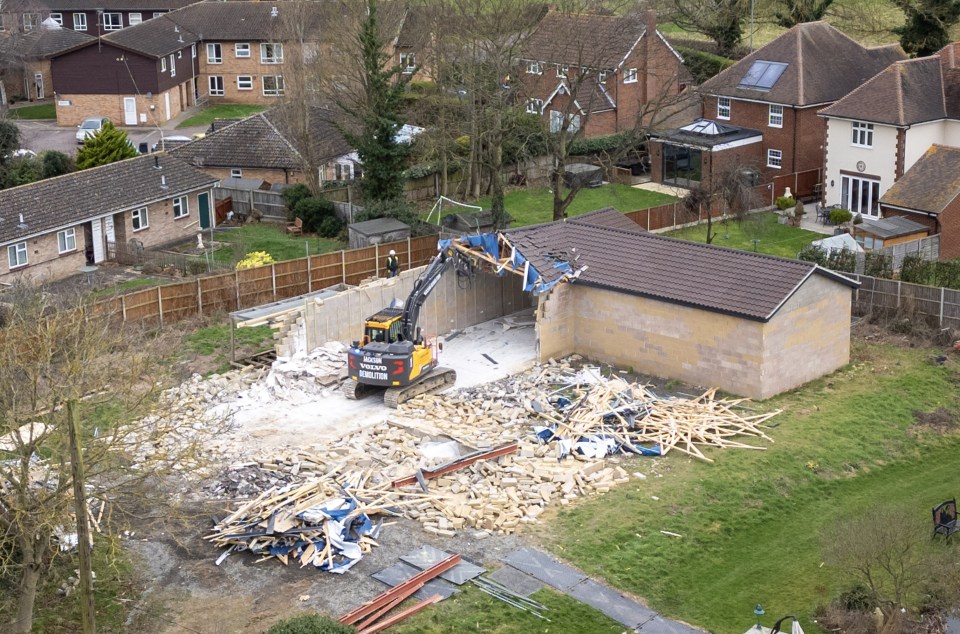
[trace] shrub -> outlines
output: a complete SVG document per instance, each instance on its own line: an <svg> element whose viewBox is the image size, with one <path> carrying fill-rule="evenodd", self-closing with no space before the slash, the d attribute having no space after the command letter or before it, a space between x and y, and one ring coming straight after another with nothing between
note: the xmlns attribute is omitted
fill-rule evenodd
<svg viewBox="0 0 960 634"><path fill-rule="evenodd" d="M798 200L794 208L794 217L798 222L802 218L805 213L805 209L803 203Z"/></svg>
<svg viewBox="0 0 960 634"><path fill-rule="evenodd" d="M74 164L72 159L65 153L53 150L48 150L42 154L42 178L49 178L69 173L74 171Z"/></svg>
<svg viewBox="0 0 960 634"><path fill-rule="evenodd" d="M313 233L317 233L324 219L334 214L334 206L332 202L323 198L311 196L300 200L296 205L294 209L294 216L300 218L303 222L303 228L304 232Z"/></svg>
<svg viewBox="0 0 960 634"><path fill-rule="evenodd" d="M776 198L775 203L777 208L782 211L795 207L797 201L792 197L781 196Z"/></svg>
<svg viewBox="0 0 960 634"><path fill-rule="evenodd" d="M859 225L863 223L863 217L861 213L857 213L854 219L853 220L853 224L855 225Z"/></svg>
<svg viewBox="0 0 960 634"><path fill-rule="evenodd" d="M311 197L312 193L306 185L300 184L295 184L284 189L281 195L288 211L288 219L292 221L294 218L294 211L298 203L303 199Z"/></svg>
<svg viewBox="0 0 960 634"><path fill-rule="evenodd" d="M317 232L321 237L328 238L336 238L344 228L345 223L339 217L334 214L326 217L321 222Z"/></svg>
<svg viewBox="0 0 960 634"><path fill-rule="evenodd" d="M236 270L244 270L272 264L274 261L273 257L268 253L263 251L259 251L249 253L241 260L236 264Z"/></svg>
<svg viewBox="0 0 960 634"><path fill-rule="evenodd" d="M290 618L275 624L265 634L356 634L356 629L352 626L342 624L332 618L316 614L310 614Z"/></svg>
<svg viewBox="0 0 960 634"><path fill-rule="evenodd" d="M848 209L838 208L830 211L830 220L835 225L839 225L848 222L852 219L852 214Z"/></svg>
<svg viewBox="0 0 960 634"><path fill-rule="evenodd" d="M684 59L684 64L690 72L696 82L701 83L735 63L732 59L686 46L677 46L675 47Z"/></svg>

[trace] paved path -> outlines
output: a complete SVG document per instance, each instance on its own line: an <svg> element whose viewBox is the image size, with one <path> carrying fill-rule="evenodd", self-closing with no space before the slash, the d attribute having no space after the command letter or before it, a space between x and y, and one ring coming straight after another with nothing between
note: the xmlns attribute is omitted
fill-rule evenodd
<svg viewBox="0 0 960 634"><path fill-rule="evenodd" d="M590 579L587 575L543 552L532 548L522 548L508 554L503 560L508 566L584 603L593 607L609 617L637 632L644 634L702 634L699 629L662 617L644 605L608 587Z"/></svg>

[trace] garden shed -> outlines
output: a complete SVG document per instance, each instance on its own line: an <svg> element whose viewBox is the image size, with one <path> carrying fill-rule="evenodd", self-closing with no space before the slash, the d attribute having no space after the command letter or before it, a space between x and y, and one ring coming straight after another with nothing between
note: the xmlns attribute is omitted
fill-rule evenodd
<svg viewBox="0 0 960 634"><path fill-rule="evenodd" d="M349 243L351 248L358 248L388 242L393 242L409 238L411 234L410 226L393 218L380 218L348 225Z"/></svg>

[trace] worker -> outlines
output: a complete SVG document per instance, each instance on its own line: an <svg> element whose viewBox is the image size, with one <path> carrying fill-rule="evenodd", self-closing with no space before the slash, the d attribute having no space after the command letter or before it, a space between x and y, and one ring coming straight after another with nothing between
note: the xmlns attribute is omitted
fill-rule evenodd
<svg viewBox="0 0 960 634"><path fill-rule="evenodd" d="M386 259L386 269L389 277L397 277L399 270L399 259L397 258L395 250L390 250L387 258Z"/></svg>

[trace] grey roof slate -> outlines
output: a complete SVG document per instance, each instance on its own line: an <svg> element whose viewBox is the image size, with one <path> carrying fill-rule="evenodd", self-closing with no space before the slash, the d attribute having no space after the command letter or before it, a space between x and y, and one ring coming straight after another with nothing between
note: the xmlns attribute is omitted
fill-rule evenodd
<svg viewBox="0 0 960 634"><path fill-rule="evenodd" d="M123 10L144 11L153 10L157 11L174 10L195 3L197 0L43 0L45 4L53 11L93 11L98 9L109 10ZM146 19L150 18L153 14L142 16Z"/></svg>
<svg viewBox="0 0 960 634"><path fill-rule="evenodd" d="M941 213L947 205L960 195L960 148L934 144L881 197L880 203L904 209L936 214Z"/></svg>
<svg viewBox="0 0 960 634"><path fill-rule="evenodd" d="M135 208L159 200L166 199L213 185L217 180L164 153L155 153L0 191L0 245L78 224L90 219ZM162 186L161 175L165 176L166 186ZM23 227L19 220L19 214L23 214ZM155 161L159 163L160 169L155 168Z"/></svg>
<svg viewBox="0 0 960 634"><path fill-rule="evenodd" d="M275 41L289 38L282 37L287 18L300 17L288 15L295 11L295 4L288 4L282 1L268 2L237 0L222 1L218 0L207 0L195 3L170 13L166 16L204 41L213 42L218 40L235 41ZM301 25L308 30L316 28L320 23L323 14L321 10L326 7L325 3L315 2L317 10L306 14L307 24ZM270 16L274 7L279 11L276 17Z"/></svg>
<svg viewBox="0 0 960 634"><path fill-rule="evenodd" d="M645 231L642 227L629 218L623 213L612 207L608 207L586 213L570 219L567 222L575 224L583 224L593 226L599 226L630 231Z"/></svg>
<svg viewBox="0 0 960 634"><path fill-rule="evenodd" d="M907 56L898 45L866 48L826 22L820 21L796 25L768 44L750 54L701 85L700 93L742 98L780 104L807 106L833 102L852 91L888 65ZM766 91L738 87L756 60L783 63L789 65L770 90Z"/></svg>
<svg viewBox="0 0 960 634"><path fill-rule="evenodd" d="M856 226L856 230L865 232L884 239L904 236L929 231L927 226L901 216L892 216L882 219L865 219L861 224Z"/></svg>
<svg viewBox="0 0 960 634"><path fill-rule="evenodd" d="M758 321L769 321L782 305L810 275L820 274L854 289L858 283L811 263L674 239L636 230L614 228L573 221L561 222L508 231L512 244L548 281L559 278L561 272L553 266L557 259L570 261L576 258L576 267L588 266L574 284L582 284L738 316Z"/></svg>
<svg viewBox="0 0 960 634"><path fill-rule="evenodd" d="M85 33L63 28L40 28L14 37L9 35L0 38L0 55L20 55L28 59L45 59L82 46L95 41L94 37Z"/></svg>
<svg viewBox="0 0 960 634"><path fill-rule="evenodd" d="M159 17L148 20L140 24L110 33L102 37L103 41L111 43L120 47L158 58L183 49L199 41L199 36L180 26L166 14Z"/></svg>

